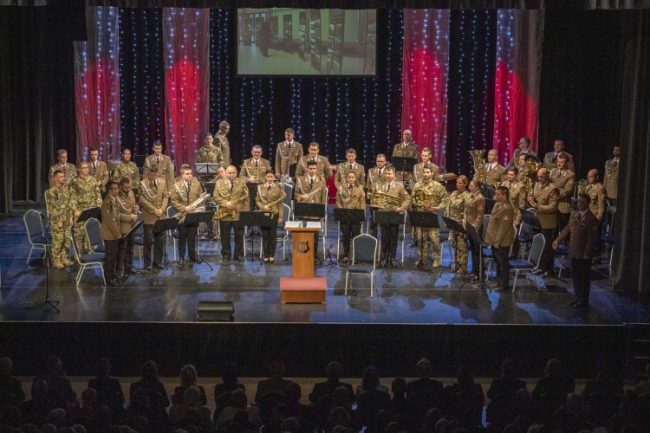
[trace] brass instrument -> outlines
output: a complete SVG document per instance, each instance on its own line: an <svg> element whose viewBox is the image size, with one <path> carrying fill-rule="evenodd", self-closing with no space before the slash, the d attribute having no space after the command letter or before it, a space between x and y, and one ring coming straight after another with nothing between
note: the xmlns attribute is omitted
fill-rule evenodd
<svg viewBox="0 0 650 433"><path fill-rule="evenodd" d="M283 194L283 196L276 200L264 206L268 206L270 208L281 202L285 199L286 195L287 194ZM277 214L275 212L271 212L271 218L275 218L273 217Z"/></svg>
<svg viewBox="0 0 650 433"><path fill-rule="evenodd" d="M440 207L443 199L443 195L439 194L431 193L424 189L419 189L413 193L413 206L417 208L421 208L425 210L428 210L433 208Z"/></svg>
<svg viewBox="0 0 650 433"><path fill-rule="evenodd" d="M195 207L206 199L210 197L210 193L202 193L199 198L189 205L191 207L195 208L195 211L203 211L205 210L205 206L196 208L198 207ZM188 213L185 212L181 213L177 213L175 216L178 220L179 225L183 223L187 214Z"/></svg>
<svg viewBox="0 0 650 433"><path fill-rule="evenodd" d="M475 172L475 179L483 184L485 183L487 178L487 174L486 165L483 156L486 151L477 149L468 151L472 158L474 166Z"/></svg>
<svg viewBox="0 0 650 433"><path fill-rule="evenodd" d="M397 207L401 207L402 203L402 199L399 197L395 197L383 192L374 191L371 196L371 201L370 206L384 210L392 210Z"/></svg>
<svg viewBox="0 0 650 433"><path fill-rule="evenodd" d="M577 195L584 194L586 193L586 190L588 186L589 185L587 180L585 179L581 179L577 184Z"/></svg>
<svg viewBox="0 0 650 433"><path fill-rule="evenodd" d="M525 163L530 170L536 173L542 166L542 162L536 157L531 155L527 155L524 160L525 160Z"/></svg>
<svg viewBox="0 0 650 433"><path fill-rule="evenodd" d="M245 194L238 199L232 202L233 207L229 210L226 206L220 208L217 212L214 213L213 217L213 221L222 219L228 217L235 218L237 211L234 207L239 203L245 201L248 197L248 191L249 190L245 189Z"/></svg>

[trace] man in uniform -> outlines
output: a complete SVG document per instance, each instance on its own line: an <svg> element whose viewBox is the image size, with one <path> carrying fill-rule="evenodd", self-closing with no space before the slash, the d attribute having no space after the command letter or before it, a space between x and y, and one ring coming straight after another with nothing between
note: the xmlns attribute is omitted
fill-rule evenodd
<svg viewBox="0 0 650 433"><path fill-rule="evenodd" d="M232 250L230 242L230 234L234 229L234 240L235 244L234 253L234 258L239 261L243 260L243 228L239 223L240 217L240 213L250 210L250 201L249 192L245 180L237 178L237 168L231 165L226 168L226 179L219 180L215 186L214 197L215 203L222 209L226 208L235 211L234 217L228 216L221 219L219 223L222 247L222 258L224 262L228 262L232 256Z"/></svg>
<svg viewBox="0 0 650 433"><path fill-rule="evenodd" d="M537 175L536 171L531 170L526 163L526 155L520 155L518 161L518 180L528 189L532 191L532 187L533 187L537 180Z"/></svg>
<svg viewBox="0 0 650 433"><path fill-rule="evenodd" d="M217 163L221 166L227 165L220 147L214 145L214 140L212 134L208 132L209 133L204 134L204 146L197 151L195 162L198 163ZM199 175L202 182L210 182L215 176L213 175Z"/></svg>
<svg viewBox="0 0 650 433"><path fill-rule="evenodd" d="M510 247L514 241L515 233L513 225L514 211L510 202L508 188L500 186L496 189L495 196L496 203L493 208L485 236L485 243L491 245L496 264L496 268L498 284L496 291L502 291L509 289L509 281L510 269L508 256Z"/></svg>
<svg viewBox="0 0 650 433"><path fill-rule="evenodd" d="M603 184L608 198L613 206L616 206L618 187L618 182L620 162L620 146L614 146L613 155L615 157L607 161L605 167L604 180Z"/></svg>
<svg viewBox="0 0 650 433"><path fill-rule="evenodd" d="M522 220L521 209L526 207L527 203L526 196L527 198L527 190L518 179L518 172L517 168L512 168L507 171L506 180L499 185L507 188L509 192L509 199L513 209L514 215L514 224L517 228Z"/></svg>
<svg viewBox="0 0 650 433"><path fill-rule="evenodd" d="M302 144L294 141L294 137L295 131L291 128L287 128L285 131L285 141L278 143L276 152L275 163L275 174L276 178L280 179L284 176L288 177L290 174L290 169L291 165L295 165L302 158L304 153Z"/></svg>
<svg viewBox="0 0 650 433"><path fill-rule="evenodd" d="M505 168L498 163L498 151L492 149L487 152L487 161L484 167L486 178L481 191L484 196L491 199L493 198L495 192L494 183L500 184L506 172ZM476 174L474 178L476 180Z"/></svg>
<svg viewBox="0 0 650 433"><path fill-rule="evenodd" d="M175 210L180 214L184 214L193 213L200 204L193 204L203 195L203 189L201 185L197 180L193 179L192 171L189 165L183 164L181 167L181 179L177 181L172 189L171 203ZM187 225L182 223L178 225L179 240L178 240L179 263L182 267L185 263L185 253L187 248L190 262L197 262L196 247L196 241L198 228L198 224Z"/></svg>
<svg viewBox="0 0 650 433"><path fill-rule="evenodd" d="M396 206L391 209L385 208L381 209L388 211L405 212L409 206L412 199L402 184L395 182L395 170L393 166L387 166L385 169L385 181L376 186L377 191L391 196L397 198L400 202L399 206ZM382 245L381 248L383 256L382 259L382 265L391 265L395 266L400 264L395 260L397 247L399 224L387 224L381 226L382 234L381 241Z"/></svg>
<svg viewBox="0 0 650 433"><path fill-rule="evenodd" d="M75 205L68 187L64 186L65 180L65 175L63 171L59 170L55 170L52 177L53 181L53 186L48 189L45 195L48 214L50 219L51 237L51 254L54 268L62 269L66 266L72 266L76 263L69 258L69 253L71 238L71 228L73 225L73 214L75 210Z"/></svg>
<svg viewBox="0 0 650 433"><path fill-rule="evenodd" d="M335 179L335 184L337 189L347 184L347 174L352 170L355 174L355 185L356 185L362 188L365 184L365 171L364 167L356 162L356 151L353 147L346 150L346 162L342 163L337 166L337 173Z"/></svg>
<svg viewBox="0 0 650 433"><path fill-rule="evenodd" d="M323 178L324 182L332 177L333 173L329 161L324 157L319 155L319 144L316 142L311 142L308 147L308 155L303 156L297 164L296 173L296 178L302 178L308 174L308 164L311 160L317 163L316 170L316 175Z"/></svg>
<svg viewBox="0 0 650 433"><path fill-rule="evenodd" d="M550 172L550 179L553 184L559 191L558 208L558 233L563 230L568 223L571 210L571 197L572 199L575 183L575 175L571 170L567 169L567 163L568 161L566 155L561 155L556 159L557 167Z"/></svg>
<svg viewBox="0 0 650 433"><path fill-rule="evenodd" d="M219 130L215 136L217 142L216 145L220 150L223 156L224 165L228 166L232 163L231 159L230 148L229 142L226 136L229 133L230 127L229 123L226 121L222 121L219 125Z"/></svg>
<svg viewBox="0 0 650 433"><path fill-rule="evenodd" d="M116 165L112 175L112 179L118 181L122 189L122 179L127 178L131 180L130 188L135 195L140 185L140 177L139 170L135 163L131 161L132 153L130 149L124 148L122 151L122 158L119 164Z"/></svg>
<svg viewBox="0 0 650 433"><path fill-rule="evenodd" d="M164 181L165 190L164 192L168 197L172 195L170 189L174 181L174 166L169 156L162 154L162 144L160 140L155 140L152 146L153 150L153 154L148 156L145 160L143 167L143 179L149 179L149 171L155 164L158 168L157 177Z"/></svg>
<svg viewBox="0 0 650 433"><path fill-rule="evenodd" d="M57 152L57 158L58 162L50 168L49 173L49 183L50 187L55 185L54 178L54 174L58 169L64 173L64 181L63 185L67 187L71 182L72 178L77 175L76 169L75 165L67 162L68 156L68 152L64 149L59 149Z"/></svg>
<svg viewBox="0 0 650 433"><path fill-rule="evenodd" d="M158 220L165 218L165 213L168 195L167 191L169 190L164 179L158 179L158 166L154 163L149 166L147 176L141 183L141 190L139 196L139 202L142 209L144 258L144 266L147 271L152 269L151 255L152 237L154 237L154 246L153 269L163 269L162 262L165 232L154 235L153 231L154 225Z"/></svg>
<svg viewBox="0 0 650 433"><path fill-rule="evenodd" d="M307 175L303 177L297 177L296 181L296 185L294 189L294 197L297 203L314 203L321 204L325 206L327 202L327 186L323 177L318 175L318 171L319 163L315 161L311 160L307 163L308 168ZM315 234L314 245L314 259L318 257L317 253L318 249L318 234ZM310 154L312 149L310 144ZM324 217L319 219L323 221Z"/></svg>
<svg viewBox="0 0 650 433"><path fill-rule="evenodd" d="M116 182L111 181L106 184L107 195L104 199L101 206L101 212L102 218L99 235L104 242L105 250L105 256L104 271L108 285L117 286L118 284L116 265L118 252L118 244L122 237L119 226L120 224L120 212L119 205L116 198L119 192L119 187Z"/></svg>
<svg viewBox="0 0 650 433"><path fill-rule="evenodd" d="M255 196L257 192L257 186L266 182L265 178L266 172L272 170L270 161L261 157L263 152L261 145L254 145L251 150L252 158L246 159L242 166L239 177L246 183L249 188L249 194L253 188L252 199L248 201L250 202L250 211L254 210L255 204Z"/></svg>
<svg viewBox="0 0 650 433"><path fill-rule="evenodd" d="M116 199L120 209L120 231L122 238L118 245L118 252L116 269L118 278L126 277L137 272L137 270L133 265L133 250L135 238L135 232L131 231L137 220L138 207L135 195L132 190L132 181L127 177L123 177L120 181L118 194Z"/></svg>
<svg viewBox="0 0 650 433"><path fill-rule="evenodd" d="M557 168L557 159L561 156L565 156L566 158L565 168L575 173L575 167L572 155L571 155L565 151L565 144L563 140L557 139L554 142L554 151L546 153L543 162L543 167L550 171Z"/></svg>
<svg viewBox="0 0 650 433"><path fill-rule="evenodd" d="M589 209L589 196L585 194L580 194L578 198L578 211L573 212L569 223L555 240L552 245L552 249L557 249L559 242L570 235L569 250L569 254L571 261L571 267L573 276L574 290L577 299L568 304L577 308L587 308L589 305L590 279L591 263L598 240L598 233L599 221L592 213Z"/></svg>
<svg viewBox="0 0 650 433"><path fill-rule="evenodd" d="M430 162L431 154L431 150L427 147L422 149L421 155L422 163L414 165L414 170L412 178L414 183L420 182L424 180L423 171L424 167L428 164L432 169L432 180L437 181L439 174L439 167L436 165Z"/></svg>
<svg viewBox="0 0 650 433"><path fill-rule="evenodd" d="M376 157L376 167L369 170L368 175L366 179L366 186L368 193L372 193L381 183L385 182L385 171L387 160L385 154L378 154ZM378 233L377 226L372 217L372 212L374 208L371 204L371 215L370 232L373 237L377 238Z"/></svg>
<svg viewBox="0 0 650 433"><path fill-rule="evenodd" d="M412 141L412 132L409 130L403 130L403 142L393 145L392 157L405 157L418 159L419 149L417 144ZM402 173L401 171L397 171L396 174L396 179L401 181L410 179L411 173ZM396 167L396 170L400 170L400 167Z"/></svg>
<svg viewBox="0 0 650 433"><path fill-rule="evenodd" d="M602 221L605 212L607 195L604 186L599 181L598 169L593 169L588 172L587 178L588 184L585 189L584 193L589 196L590 200L589 205L589 209L594 216L600 221Z"/></svg>
<svg viewBox="0 0 650 433"><path fill-rule="evenodd" d="M79 164L79 176L74 178L70 186L73 200L76 202L74 216L75 221L74 228L74 236L79 255L83 255L87 250L88 243L86 239L84 226L86 222L76 222L83 211L95 207L100 207L102 202L100 189L97 180L88 174L90 165L87 161Z"/></svg>
<svg viewBox="0 0 650 433"><path fill-rule="evenodd" d="M557 220L558 202L560 194L559 190L550 182L550 177L547 169L541 168L538 172L538 182L535 184L532 195L528 197L528 203L535 211L541 226L541 231L546 241L545 248L541 259L540 266L544 278L553 276L554 255L551 246L553 235L557 227Z"/></svg>
<svg viewBox="0 0 650 433"><path fill-rule="evenodd" d="M516 166L519 160L520 155L537 157L537 155L530 147L530 138L526 137L522 137L519 142L519 148L514 151L513 157L510 162L506 168L511 168Z"/></svg>
<svg viewBox="0 0 650 433"><path fill-rule="evenodd" d="M438 210L448 207L449 202L449 197L445 187L438 182L432 179L433 168L429 163L422 168L423 180L417 183L413 186L412 195L410 202L416 211L421 211L430 212L437 215ZM430 228L416 227L415 234L418 241L418 249L419 259L416 265L419 269L423 269L427 266L428 252L428 245L426 241L427 236L430 238L433 255L433 267L439 267L441 258L440 237L438 228ZM427 196L433 197L430 200L420 201L418 196L423 193ZM398 210L405 210L408 206L404 207L404 201ZM395 249L386 250L395 254ZM388 184L389 171L386 183ZM395 247L397 243L395 239ZM382 234L382 241L384 237Z"/></svg>
<svg viewBox="0 0 650 433"><path fill-rule="evenodd" d="M102 193L105 193L106 191L105 187L108 181L109 176L109 172L106 163L98 160L99 151L95 148L89 148L89 175L95 178Z"/></svg>

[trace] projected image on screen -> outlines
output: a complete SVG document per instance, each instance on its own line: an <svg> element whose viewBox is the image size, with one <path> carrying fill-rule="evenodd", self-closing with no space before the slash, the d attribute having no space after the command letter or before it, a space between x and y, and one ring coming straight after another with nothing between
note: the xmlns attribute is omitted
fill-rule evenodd
<svg viewBox="0 0 650 433"><path fill-rule="evenodd" d="M376 10L308 9L276 8L261 9L243 8L238 10L237 38L238 42L237 58L239 75L281 75L285 76L302 75L368 75L372 76L376 74Z"/></svg>

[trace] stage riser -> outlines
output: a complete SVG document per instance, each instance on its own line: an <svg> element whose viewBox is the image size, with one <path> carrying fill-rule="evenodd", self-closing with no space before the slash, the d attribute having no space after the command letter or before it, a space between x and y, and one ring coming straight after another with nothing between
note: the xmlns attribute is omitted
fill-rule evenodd
<svg viewBox="0 0 650 433"><path fill-rule="evenodd" d="M594 374L596 361L604 358L614 370L623 374L626 352L626 329L624 325L606 326L448 325L336 324L140 323L70 323L0 322L0 354L14 359L14 375L33 376L41 373L47 356L55 354L62 358L67 374L75 376L89 376L95 374L96 361L101 357L110 357L114 374L120 376L137 376L142 363L150 358L156 361L162 376L177 376L182 365L193 363L201 376L217 376L225 362L233 361L238 365L240 375L258 377L268 375L268 362L278 357L285 362L287 377L322 377L328 360L338 360L344 367L344 377L359 377L366 366L375 364L383 376L415 376L415 362L424 356L432 360L435 376L453 377L461 364L473 366L477 376L498 376L502 359L510 357L518 363L521 377L538 377L542 375L545 363L551 357L556 357L571 368L569 372L576 377L588 377Z"/></svg>

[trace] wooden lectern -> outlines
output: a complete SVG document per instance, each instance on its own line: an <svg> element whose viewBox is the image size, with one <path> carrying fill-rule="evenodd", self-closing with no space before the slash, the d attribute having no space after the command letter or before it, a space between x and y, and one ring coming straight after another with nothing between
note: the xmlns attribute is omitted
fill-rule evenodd
<svg viewBox="0 0 650 433"><path fill-rule="evenodd" d="M283 277L280 280L281 298L281 303L326 303L326 296L327 284L325 278L314 277L314 239L321 230L319 227L287 227L287 231L292 232L292 243L293 247L292 264L292 277Z"/></svg>

